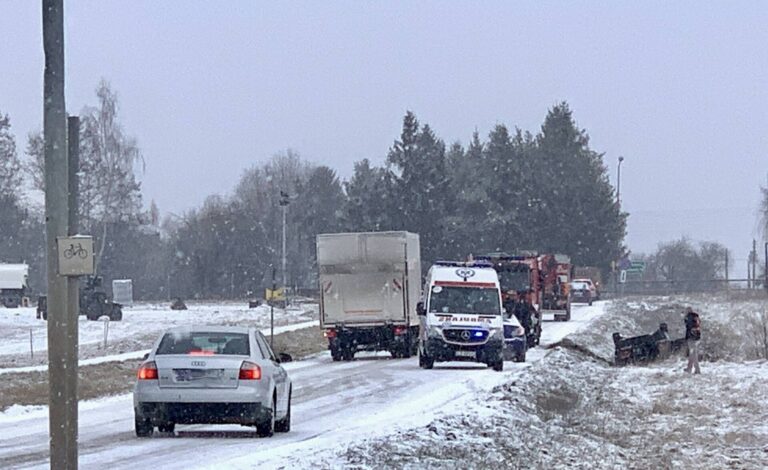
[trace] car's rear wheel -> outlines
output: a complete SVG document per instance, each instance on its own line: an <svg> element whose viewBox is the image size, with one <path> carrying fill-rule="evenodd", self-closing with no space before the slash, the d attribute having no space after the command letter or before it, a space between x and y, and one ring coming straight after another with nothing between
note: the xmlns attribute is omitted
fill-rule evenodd
<svg viewBox="0 0 768 470"><path fill-rule="evenodd" d="M504 363L502 358L499 358L499 359L491 364L491 366L494 371L499 371L497 372L503 371L503 367Z"/></svg>
<svg viewBox="0 0 768 470"><path fill-rule="evenodd" d="M257 423L257 430L256 434L260 437L269 437L273 436L275 429L276 403L276 399L273 394L270 410L266 412L268 416L265 417L261 422Z"/></svg>
<svg viewBox="0 0 768 470"><path fill-rule="evenodd" d="M171 422L169 423L163 424L158 426L158 430L161 432L166 433L173 433L175 429L175 423Z"/></svg>
<svg viewBox="0 0 768 470"><path fill-rule="evenodd" d="M139 417L140 416L135 416L135 432L137 437L150 437L153 431L153 427L151 423L147 420Z"/></svg>
<svg viewBox="0 0 768 470"><path fill-rule="evenodd" d="M282 433L289 432L291 427L291 409L292 389L289 393L288 401L287 410L286 416L282 419L275 422L275 432L280 432Z"/></svg>

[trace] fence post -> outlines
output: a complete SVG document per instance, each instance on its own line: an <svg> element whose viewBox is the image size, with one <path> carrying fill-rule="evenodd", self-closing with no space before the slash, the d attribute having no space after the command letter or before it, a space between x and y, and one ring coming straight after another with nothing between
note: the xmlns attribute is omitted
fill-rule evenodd
<svg viewBox="0 0 768 470"><path fill-rule="evenodd" d="M104 323L103 347L104 350L106 350L108 342L108 335L110 319L108 319L110 318L105 316Z"/></svg>

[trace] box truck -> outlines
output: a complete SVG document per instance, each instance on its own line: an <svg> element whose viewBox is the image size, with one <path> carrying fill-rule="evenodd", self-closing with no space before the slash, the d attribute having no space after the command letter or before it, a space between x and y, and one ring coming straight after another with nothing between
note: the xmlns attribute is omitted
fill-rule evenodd
<svg viewBox="0 0 768 470"><path fill-rule="evenodd" d="M324 331L333 360L351 360L357 351L388 351L395 357L409 357L416 353L419 323L416 308L421 292L420 248L418 235L402 231L383 232L321 234L317 236L317 258L321 296L320 307L320 325Z"/></svg>

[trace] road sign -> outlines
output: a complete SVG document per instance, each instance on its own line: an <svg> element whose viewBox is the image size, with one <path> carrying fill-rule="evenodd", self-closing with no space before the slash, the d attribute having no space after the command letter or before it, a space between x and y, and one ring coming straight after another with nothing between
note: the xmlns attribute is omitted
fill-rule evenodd
<svg viewBox="0 0 768 470"><path fill-rule="evenodd" d="M631 261L630 265L626 270L627 272L632 273L643 273L645 270L646 266L646 262L644 261Z"/></svg>
<svg viewBox="0 0 768 470"><path fill-rule="evenodd" d="M284 289L282 288L278 288L276 289L266 289L265 298L268 301L273 300L278 301L285 300Z"/></svg>
<svg viewBox="0 0 768 470"><path fill-rule="evenodd" d="M623 284L624 283L626 283L627 277L627 270L621 270L620 273L620 278L619 282Z"/></svg>
<svg viewBox="0 0 768 470"><path fill-rule="evenodd" d="M93 244L93 239L89 236L73 236L71 237L57 237L58 259L58 274L62 276L74 276L89 275L94 273Z"/></svg>

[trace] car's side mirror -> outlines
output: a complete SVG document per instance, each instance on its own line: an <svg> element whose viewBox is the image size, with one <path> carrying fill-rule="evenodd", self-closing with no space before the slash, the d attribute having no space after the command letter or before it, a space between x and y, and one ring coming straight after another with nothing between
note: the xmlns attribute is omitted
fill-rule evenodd
<svg viewBox="0 0 768 470"><path fill-rule="evenodd" d="M425 307L423 302L418 302L416 308L417 315L421 316L425 316L426 314L426 312Z"/></svg>
<svg viewBox="0 0 768 470"><path fill-rule="evenodd" d="M281 363L285 363L294 361L291 355L286 353L280 353L278 357L279 357L280 364Z"/></svg>
<svg viewBox="0 0 768 470"><path fill-rule="evenodd" d="M149 355L149 353L145 353L142 357L142 361L144 361L148 359Z"/></svg>

